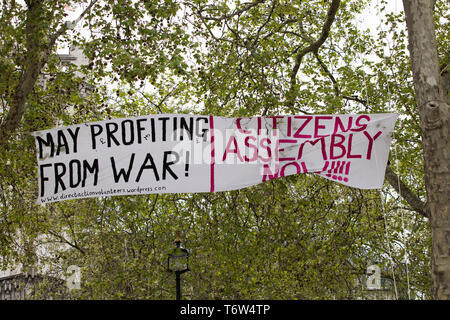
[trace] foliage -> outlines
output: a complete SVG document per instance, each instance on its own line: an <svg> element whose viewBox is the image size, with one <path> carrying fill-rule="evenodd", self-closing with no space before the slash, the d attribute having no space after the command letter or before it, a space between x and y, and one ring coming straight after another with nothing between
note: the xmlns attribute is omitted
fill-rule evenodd
<svg viewBox="0 0 450 320"><path fill-rule="evenodd" d="M86 65L61 68L54 46L38 74L44 82L36 82L28 96L22 119L0 154L0 262L3 269L19 264L49 266L48 274L63 276L69 264L81 266L82 289L70 292L69 299L172 299L174 295L174 277L166 271L166 259L177 230L181 230L186 247L191 250L190 271L183 275L183 296L190 299L357 299L368 294L362 287L367 266L377 263L400 298L408 299L408 285L413 298L430 298L430 232L427 218L418 213L387 182L382 192L351 189L311 175L287 177L242 190L209 194L126 196L68 201L40 206L35 204L37 182L32 131L56 126L115 117L156 113L195 113L234 116L307 113L396 112L400 114L390 161L392 167L415 195L425 203L421 141L408 56L403 15L386 11L387 1L380 1L376 11L384 17L376 34L365 29L359 15L370 2L362 0L322 1L184 1L68 1L66 5L92 5L74 30L64 29L58 43L83 48L90 62ZM29 67L27 60L42 57L67 14L60 1L30 1L22 6L13 1L4 1L0 26L0 118L3 124L16 103L18 90ZM440 58L448 62L448 28L442 18L445 13L445 1L437 1L435 9ZM329 18L332 24L322 45L314 46L324 33L324 24ZM35 297L47 297L52 287L43 286ZM337 2L340 6L334 17L330 8Z"/></svg>

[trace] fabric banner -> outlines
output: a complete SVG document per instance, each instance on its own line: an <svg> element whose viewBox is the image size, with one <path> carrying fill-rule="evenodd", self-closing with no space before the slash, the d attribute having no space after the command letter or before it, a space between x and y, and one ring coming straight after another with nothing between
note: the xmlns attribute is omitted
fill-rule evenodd
<svg viewBox="0 0 450 320"><path fill-rule="evenodd" d="M224 191L238 189L293 174L309 173L318 175L348 186L364 189L382 188L392 134L398 114L312 115L300 115L236 118L195 115L169 114L106 120L34 132L37 151L39 194L38 204L79 198L158 193L191 193Z"/></svg>

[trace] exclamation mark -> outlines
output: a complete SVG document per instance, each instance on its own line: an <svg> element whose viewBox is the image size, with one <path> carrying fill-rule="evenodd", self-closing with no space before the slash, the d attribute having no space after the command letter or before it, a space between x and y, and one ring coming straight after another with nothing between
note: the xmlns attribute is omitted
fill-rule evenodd
<svg viewBox="0 0 450 320"><path fill-rule="evenodd" d="M337 180L338 178L339 177L335 174L338 173L338 169L340 168L341 162L342 161L337 161L337 164L336 162L335 167L333 173L335 173L332 177L332 179Z"/></svg>
<svg viewBox="0 0 450 320"><path fill-rule="evenodd" d="M345 175L348 175L349 174L350 162L347 162L345 171ZM348 182L348 178L346 176L344 179L345 182Z"/></svg>
<svg viewBox="0 0 450 320"><path fill-rule="evenodd" d="M329 163L329 161L326 161L324 166L322 170L318 172L323 172L327 170Z"/></svg>
<svg viewBox="0 0 450 320"><path fill-rule="evenodd" d="M190 156L190 152L188 151L186 151L186 155L185 168L185 176L188 177L189 175L189 166Z"/></svg>
<svg viewBox="0 0 450 320"><path fill-rule="evenodd" d="M343 174L343 172L346 162L344 161L340 162L339 160L335 170L334 173ZM346 178L342 178L342 176L333 175L333 179L340 181L344 180L344 182ZM348 179L347 180L348 182Z"/></svg>
<svg viewBox="0 0 450 320"><path fill-rule="evenodd" d="M339 169L339 174L343 174L343 172L346 162L344 161L342 161L342 163Z"/></svg>
<svg viewBox="0 0 450 320"><path fill-rule="evenodd" d="M303 168L303 173L307 173L308 171L306 167L306 163L305 162L301 162L302 170Z"/></svg>
<svg viewBox="0 0 450 320"><path fill-rule="evenodd" d="M333 162L335 161L331 162L331 168L329 169L327 174L326 175L327 177L331 177L332 176L332 172L335 166L335 162Z"/></svg>
<svg viewBox="0 0 450 320"><path fill-rule="evenodd" d="M327 170L329 163L329 161L325 161L324 167L321 169L323 170L317 171L312 172L318 174L325 172Z"/></svg>

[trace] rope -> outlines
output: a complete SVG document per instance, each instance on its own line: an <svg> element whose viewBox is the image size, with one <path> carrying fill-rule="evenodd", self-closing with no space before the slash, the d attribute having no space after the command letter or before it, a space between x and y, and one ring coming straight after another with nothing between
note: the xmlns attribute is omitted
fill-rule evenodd
<svg viewBox="0 0 450 320"><path fill-rule="evenodd" d="M389 259L391 263L391 271L393 279L396 299L398 299L398 293L396 284L395 271L394 273L393 261L391 252L389 236L387 223L385 206L382 193L382 191L380 188L380 195L382 203L382 206L384 218L386 236L386 240L388 244L388 247ZM388 103L388 110L391 111L391 103L390 96L391 98L389 84L387 84L388 98L387 105Z"/></svg>
<svg viewBox="0 0 450 320"><path fill-rule="evenodd" d="M408 263L409 265L409 259L407 251L407 245L404 232L402 232L402 237L404 249L404 259L406 268L407 282L407 287L408 299L411 300L410 287L410 281ZM398 192L401 199L401 192L400 177L398 163L399 163L397 155L397 146L396 144L395 151L395 155L397 171L397 175L398 179L397 178L398 188ZM401 218L402 230L405 230L404 223L404 213L402 209L401 212Z"/></svg>
<svg viewBox="0 0 450 320"><path fill-rule="evenodd" d="M380 194L380 199L381 201L383 214L385 227L385 233L387 245L389 260L390 260L391 270L394 286L395 299L398 300L398 294L394 269L390 243L388 229L387 221L386 217L386 213L383 196L382 191L382 189L379 190Z"/></svg>
<svg viewBox="0 0 450 320"><path fill-rule="evenodd" d="M361 43L361 39L359 36L358 39L359 58L363 67L363 69L362 71L365 90L366 109L367 111L367 107L369 106L369 100L368 93L367 82L365 74L364 65L364 61L362 57ZM361 23L360 18L358 18L358 29L360 29L359 27Z"/></svg>
<svg viewBox="0 0 450 320"><path fill-rule="evenodd" d="M380 197L382 206L385 228L385 233L390 264L393 281L394 286L395 298L398 299L398 292L395 274L394 269L394 263L392 258L392 254L391 245L389 237L388 225L386 216L385 201L383 197L382 189L380 189ZM408 294L408 298L411 299L410 290L410 284L408 262L407 250L405 236L402 231L402 236L403 244L405 252L405 259L407 278ZM399 169L399 163L397 155L397 144L396 144L394 157L396 161L398 181L399 193L400 198L401 196L400 180ZM369 102L367 82L366 81L365 72L363 72L363 78L365 86L365 92L366 96L367 106L369 106ZM388 110L391 111L391 97L389 85L387 83L388 99ZM361 46L361 40L359 37L358 43L360 58L363 65L364 65L364 61L361 57L362 53ZM401 214L402 230L404 230L404 215L402 209ZM388 47L389 53L391 53L391 48L389 39L386 39ZM377 6L378 16L380 16L379 7L379 1L377 1ZM395 8L395 12L397 12L397 1L395 0ZM381 21L379 27L382 31ZM360 20L358 20L358 24L360 24Z"/></svg>
<svg viewBox="0 0 450 320"><path fill-rule="evenodd" d="M407 283L407 287L408 299L411 299L410 287L409 266L408 268L409 260L407 250L407 245L404 232L405 229L404 214L403 210L401 210L401 224L403 232L401 234L404 250L404 258L406 269ZM397 149L398 145L396 142L394 152L395 163L396 161L397 176L398 192L400 199L402 196L401 191L400 176L398 156L398 151ZM388 95L388 107L391 111L391 98L389 85L387 85ZM386 40L390 56L392 56L391 51L391 47L390 42L388 37ZM397 0L395 0L394 5L395 14L397 11ZM380 26L381 29L381 23ZM394 140L397 141L397 139Z"/></svg>

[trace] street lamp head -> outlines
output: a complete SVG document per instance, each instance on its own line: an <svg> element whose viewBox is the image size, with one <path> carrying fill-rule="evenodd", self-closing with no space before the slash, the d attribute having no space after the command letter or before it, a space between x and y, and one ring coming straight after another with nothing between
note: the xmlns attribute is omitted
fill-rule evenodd
<svg viewBox="0 0 450 320"><path fill-rule="evenodd" d="M186 249L181 246L181 241L179 237L177 237L175 241L174 240L176 246L168 255L168 266L167 264L168 271L173 272L178 272L182 273L188 271L189 271L189 266L188 264L190 255L189 250Z"/></svg>

